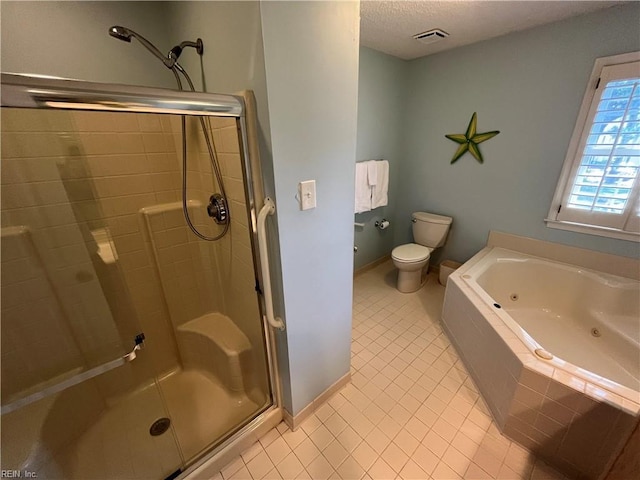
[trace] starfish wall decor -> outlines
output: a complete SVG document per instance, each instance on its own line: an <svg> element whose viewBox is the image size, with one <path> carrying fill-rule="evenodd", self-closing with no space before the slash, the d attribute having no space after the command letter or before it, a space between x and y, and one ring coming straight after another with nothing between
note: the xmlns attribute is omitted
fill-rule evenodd
<svg viewBox="0 0 640 480"><path fill-rule="evenodd" d="M478 144L491 138L500 133L499 131L494 131L483 133L476 133L477 119L477 114L474 112L471 119L465 134L451 134L445 135L445 137L459 144L460 144L451 161L451 165L455 162L468 151L477 159L479 163L483 163L483 158L478 146Z"/></svg>

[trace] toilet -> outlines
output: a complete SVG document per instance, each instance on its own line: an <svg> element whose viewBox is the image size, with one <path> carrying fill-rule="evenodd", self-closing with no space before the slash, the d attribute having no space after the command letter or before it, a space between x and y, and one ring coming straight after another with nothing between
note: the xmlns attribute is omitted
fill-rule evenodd
<svg viewBox="0 0 640 480"><path fill-rule="evenodd" d="M422 212L413 212L412 217L412 227L414 243L405 244L394 248L391 255L394 264L398 270L397 288L400 292L407 293L414 292L421 288L425 281L430 259L430 254L434 249L443 245L447 236L452 221L451 217Z"/></svg>

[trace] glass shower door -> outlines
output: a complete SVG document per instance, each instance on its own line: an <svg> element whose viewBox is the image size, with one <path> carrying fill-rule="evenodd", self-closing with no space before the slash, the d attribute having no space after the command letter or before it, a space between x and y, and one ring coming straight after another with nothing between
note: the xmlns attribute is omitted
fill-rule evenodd
<svg viewBox="0 0 640 480"><path fill-rule="evenodd" d="M168 416L147 351L140 349L142 331L127 284L123 282L119 256L113 248L112 232L85 154L78 146L73 119L68 112L25 111L5 108L2 112L2 183L1 242L2 434L2 470L19 470L22 476L45 478L165 478L184 463L172 432L154 437L149 435L150 424Z"/></svg>
<svg viewBox="0 0 640 480"><path fill-rule="evenodd" d="M192 235L184 222L181 200L181 141L179 116L150 114L2 108L2 469L34 471L40 478L166 478L225 440L272 404L265 339L258 302L246 175L235 119L212 118L209 124L222 168L231 220L229 232L218 242L205 242ZM206 216L205 206L215 184L202 138L193 118L188 118L188 210L199 231L212 236L218 227ZM122 358L132 351L141 332L146 340L133 361Z"/></svg>

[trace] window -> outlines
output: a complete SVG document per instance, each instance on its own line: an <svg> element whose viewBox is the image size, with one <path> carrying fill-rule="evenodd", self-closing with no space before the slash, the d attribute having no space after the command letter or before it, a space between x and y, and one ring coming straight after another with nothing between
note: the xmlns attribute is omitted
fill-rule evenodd
<svg viewBox="0 0 640 480"><path fill-rule="evenodd" d="M625 239L640 241L640 51L629 54L597 59L573 134L560 178L546 223L551 227Z"/></svg>

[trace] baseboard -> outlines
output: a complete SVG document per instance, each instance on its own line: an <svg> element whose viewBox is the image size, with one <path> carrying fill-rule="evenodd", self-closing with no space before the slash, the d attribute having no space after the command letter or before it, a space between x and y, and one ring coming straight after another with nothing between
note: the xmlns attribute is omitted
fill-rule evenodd
<svg viewBox="0 0 640 480"><path fill-rule="evenodd" d="M354 273L354 277L357 276L361 275L366 272L371 270L381 264L391 259L391 255L385 255L385 256L378 259L355 270Z"/></svg>
<svg viewBox="0 0 640 480"><path fill-rule="evenodd" d="M283 420L293 432L311 415L322 406L334 395L351 381L351 373L349 372L338 380L298 413L295 417L283 408Z"/></svg>

